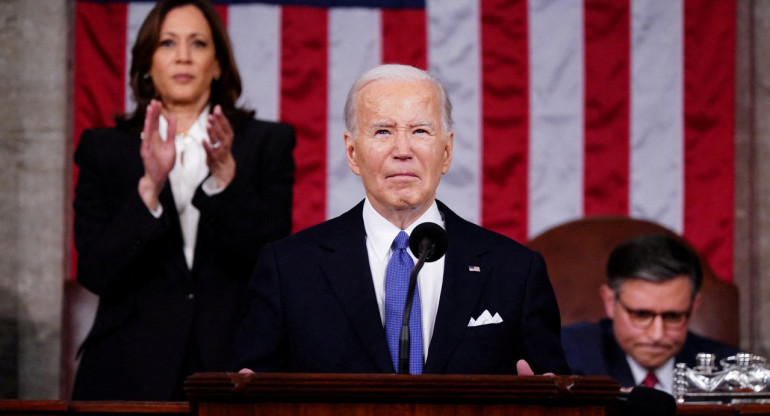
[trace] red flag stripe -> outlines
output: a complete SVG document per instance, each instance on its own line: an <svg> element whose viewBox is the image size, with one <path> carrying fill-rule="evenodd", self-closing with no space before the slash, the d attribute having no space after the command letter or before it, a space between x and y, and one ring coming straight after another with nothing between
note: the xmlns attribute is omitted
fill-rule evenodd
<svg viewBox="0 0 770 416"><path fill-rule="evenodd" d="M427 70L427 35L425 30L427 26L425 9L385 9L381 11L382 21L382 36L383 40L382 57L382 63L400 63L415 66Z"/></svg>
<svg viewBox="0 0 770 416"><path fill-rule="evenodd" d="M293 230L297 231L325 220L326 176L327 115L326 106L327 94L328 30L327 9L320 8L285 6L282 13L281 78L281 98L280 109L281 119L296 126L297 144L294 153L296 163L293 212Z"/></svg>
<svg viewBox="0 0 770 416"><path fill-rule="evenodd" d="M528 188L528 150L529 120L528 116L529 72L527 24L527 1L492 0L483 2L481 10L482 50L482 83L483 87L482 104L483 118L482 225L520 241L527 241Z"/></svg>
<svg viewBox="0 0 770 416"><path fill-rule="evenodd" d="M684 75L685 159L684 234L702 253L719 276L731 282L733 275L733 256L734 170L734 68L736 7L734 2L718 0L685 0L684 45L685 62Z"/></svg>
<svg viewBox="0 0 770 416"><path fill-rule="evenodd" d="M630 57L628 50L630 43L629 0L586 0L584 17L585 57L585 119L584 208L584 215L627 215L629 211L629 159Z"/></svg>
<svg viewBox="0 0 770 416"><path fill-rule="evenodd" d="M73 148L76 148L83 130L91 127L113 125L113 115L122 111L124 101L126 25L127 13L127 5L123 3L114 3L102 4L83 2L77 2L75 8L74 88ZM70 273L73 277L77 275L77 253L73 248L70 267ZM73 167L73 190L78 178L78 167ZM70 246L74 247L74 239Z"/></svg>

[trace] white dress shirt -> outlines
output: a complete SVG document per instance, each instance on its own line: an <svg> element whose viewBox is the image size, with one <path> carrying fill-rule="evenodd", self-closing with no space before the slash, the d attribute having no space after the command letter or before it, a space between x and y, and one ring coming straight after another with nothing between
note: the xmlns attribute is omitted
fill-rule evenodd
<svg viewBox="0 0 770 416"><path fill-rule="evenodd" d="M655 386L655 388L673 395L673 383L674 361L676 360L672 357L661 366L655 369L654 372L659 382ZM648 372L648 370L640 365L627 354L626 358L632 373L636 385L641 385Z"/></svg>
<svg viewBox="0 0 770 416"><path fill-rule="evenodd" d="M377 301L383 326L385 322L385 277L388 263L392 254L391 244L401 230L379 214L373 207L367 198L363 208L363 219L365 229L368 255ZM438 260L430 263L425 263L418 275L417 282L420 299L423 340L423 359L426 360L433 331L443 281L444 263L444 256ZM409 235L417 225L426 222L433 222L445 228L444 221L435 201L427 211L405 230ZM407 250L416 265L417 259L411 251Z"/></svg>
<svg viewBox="0 0 770 416"><path fill-rule="evenodd" d="M205 150L202 144L203 140L209 141L207 129L209 106L207 106L187 132L177 133L175 141L176 153L176 161L169 175L169 180L180 222L183 238L185 259L189 269L192 269L197 235L198 224L200 213L192 203L192 199L198 186L209 174ZM212 176L203 185L203 189L209 196L222 191L225 188L220 188ZM159 121L159 132L162 140L166 141L168 121L162 114ZM153 215L160 217L162 210L162 205Z"/></svg>

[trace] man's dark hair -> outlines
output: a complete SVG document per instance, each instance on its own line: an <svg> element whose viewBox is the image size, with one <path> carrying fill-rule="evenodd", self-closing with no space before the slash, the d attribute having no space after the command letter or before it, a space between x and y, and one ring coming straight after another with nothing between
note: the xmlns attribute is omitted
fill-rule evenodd
<svg viewBox="0 0 770 416"><path fill-rule="evenodd" d="M606 269L609 288L618 293L624 282L629 279L639 279L657 283L664 282L684 275L690 279L693 299L700 288L703 278L699 257L685 242L675 237L663 234L644 234L632 238L617 246L610 254Z"/></svg>

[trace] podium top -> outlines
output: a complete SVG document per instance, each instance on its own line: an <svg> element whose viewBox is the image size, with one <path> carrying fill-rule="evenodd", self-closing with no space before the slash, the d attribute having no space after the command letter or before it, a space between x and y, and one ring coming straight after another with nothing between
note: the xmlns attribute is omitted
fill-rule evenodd
<svg viewBox="0 0 770 416"><path fill-rule="evenodd" d="M561 401L568 403L600 403L615 402L620 394L620 386L614 379L604 376L542 376L478 375L410 375L386 374L320 374L268 373L244 375L235 373L196 373L185 380L184 388L191 402L263 401L313 402L324 401L409 403L414 402L442 402L485 403Z"/></svg>

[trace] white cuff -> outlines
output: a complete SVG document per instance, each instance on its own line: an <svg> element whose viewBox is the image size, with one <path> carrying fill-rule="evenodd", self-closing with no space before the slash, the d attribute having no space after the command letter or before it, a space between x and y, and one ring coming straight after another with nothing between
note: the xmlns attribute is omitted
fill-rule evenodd
<svg viewBox="0 0 770 416"><path fill-rule="evenodd" d="M149 210L152 215L157 219L160 218L163 213L163 208L162 204L159 203L157 208L154 210L151 209Z"/></svg>
<svg viewBox="0 0 770 416"><path fill-rule="evenodd" d="M203 191L205 192L207 196L213 196L217 194L222 192L226 187L220 187L216 180L213 176L209 176L209 177L205 179L201 186Z"/></svg>

